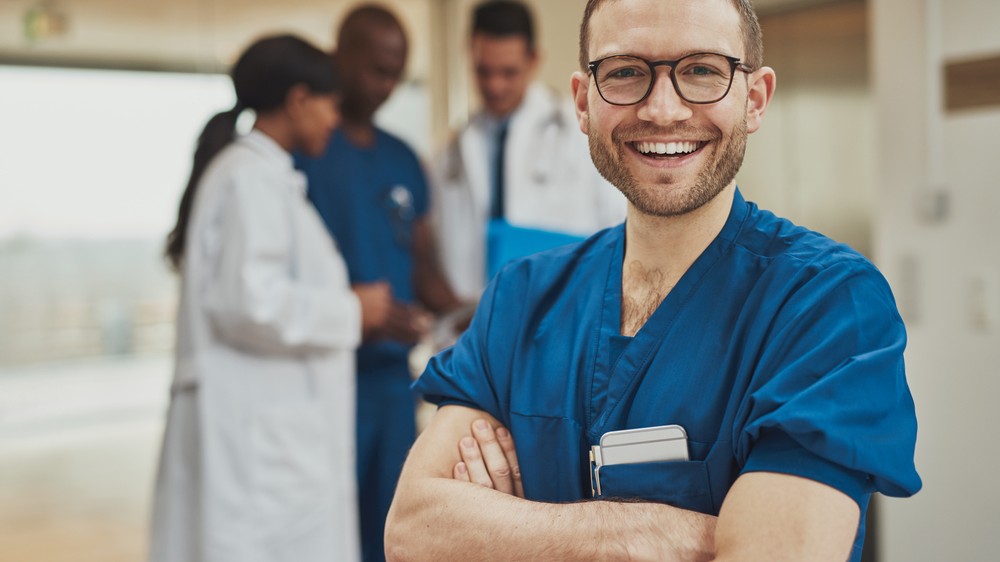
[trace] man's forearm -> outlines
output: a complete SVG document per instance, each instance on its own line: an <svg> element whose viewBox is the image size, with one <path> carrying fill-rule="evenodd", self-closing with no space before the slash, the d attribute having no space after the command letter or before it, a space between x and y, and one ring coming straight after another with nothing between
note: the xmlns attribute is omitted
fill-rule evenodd
<svg viewBox="0 0 1000 562"><path fill-rule="evenodd" d="M420 219L414 224L413 241L414 266L413 281L418 300L427 308L437 314L443 314L462 305L461 301L455 294L447 280L440 263L430 221L425 217Z"/></svg>
<svg viewBox="0 0 1000 562"><path fill-rule="evenodd" d="M404 475L387 522L386 551L389 560L397 562L459 560L629 560L694 561L711 560L714 552L715 518L659 504L600 501L557 504L528 501L477 485L444 478L408 478Z"/></svg>

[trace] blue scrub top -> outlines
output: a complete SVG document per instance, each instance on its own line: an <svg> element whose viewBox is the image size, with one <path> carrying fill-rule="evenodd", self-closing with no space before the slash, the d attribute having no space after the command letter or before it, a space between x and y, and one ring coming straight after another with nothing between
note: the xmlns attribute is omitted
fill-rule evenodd
<svg viewBox="0 0 1000 562"><path fill-rule="evenodd" d="M913 462L916 433L914 406L904 375L905 331L886 280L867 259L847 247L747 203L737 189L729 218L720 234L689 269L634 338L620 336L621 284L625 226L600 232L584 242L511 262L487 287L472 325L455 346L436 356L413 388L435 404L461 404L488 412L513 431L527 499L564 503L590 497L589 449L607 431L672 424L684 426L689 438L690 462L659 462L602 467L603 497L641 498L715 515L736 478L743 472L767 471L797 475L827 484L855 499L863 514L852 560L860 560L865 510L872 491L907 497L922 487Z"/></svg>
<svg viewBox="0 0 1000 562"><path fill-rule="evenodd" d="M315 159L297 155L295 165L307 175L308 195L334 238L346 262L351 283L386 281L390 283L394 297L401 302L414 302L412 238L414 222L425 215L428 209L428 188L422 168L416 155L402 140L378 128L373 148L360 148L353 145L339 128L332 136L323 156ZM402 370L406 377L408 347L400 343L384 341L362 345L358 352L358 371Z"/></svg>

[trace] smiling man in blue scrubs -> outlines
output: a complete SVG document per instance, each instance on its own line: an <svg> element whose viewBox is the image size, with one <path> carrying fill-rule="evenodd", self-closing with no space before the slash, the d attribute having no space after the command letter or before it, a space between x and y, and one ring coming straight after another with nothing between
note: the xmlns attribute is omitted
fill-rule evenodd
<svg viewBox="0 0 1000 562"><path fill-rule="evenodd" d="M581 69L572 78L579 122L597 168L628 198L627 222L578 244L515 261L502 270L486 290L472 325L456 345L434 358L414 388L442 407L410 452L387 523L387 555L396 560L579 560L859 561L866 509L872 493L909 497L922 486L913 464L917 420L904 372L905 331L886 280L870 262L853 250L756 207L734 185L749 134L758 131L775 89L775 72L763 65L760 29L748 0L590 0L581 27ZM688 459L602 466L602 493L592 502L589 453L606 432L677 424L686 430Z"/></svg>

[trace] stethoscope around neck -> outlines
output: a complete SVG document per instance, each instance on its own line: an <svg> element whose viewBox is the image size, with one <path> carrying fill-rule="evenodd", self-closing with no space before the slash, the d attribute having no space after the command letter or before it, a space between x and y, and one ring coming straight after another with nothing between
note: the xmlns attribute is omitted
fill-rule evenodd
<svg viewBox="0 0 1000 562"><path fill-rule="evenodd" d="M558 155L556 151L560 145L559 139L563 136L565 127L569 126L561 109L557 104L555 108L549 112L548 117L539 124L537 134L533 136L536 141L539 150L530 152L532 160L531 178L535 184L543 186L548 184L552 166L558 161Z"/></svg>
<svg viewBox="0 0 1000 562"><path fill-rule="evenodd" d="M525 153L532 155L531 170L529 176L535 184L544 186L548 182L551 171L551 167L556 160L559 138L563 135L565 127L570 126L557 103L544 120L537 124L534 133L525 138L532 139L533 145L532 150ZM449 183L457 183L462 181L466 175L459 142L455 142L450 145L447 161L448 165L445 176ZM507 142L511 142L509 135Z"/></svg>

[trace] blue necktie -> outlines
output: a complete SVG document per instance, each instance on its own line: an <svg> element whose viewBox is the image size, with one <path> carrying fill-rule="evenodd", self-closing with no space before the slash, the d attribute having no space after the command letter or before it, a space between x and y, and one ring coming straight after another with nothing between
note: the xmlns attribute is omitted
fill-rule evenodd
<svg viewBox="0 0 1000 562"><path fill-rule="evenodd" d="M490 216L494 219L504 218L504 173L505 147L508 128L509 120L505 120L500 124L496 134L496 145L494 153L494 165L493 169L494 173L491 197L491 209Z"/></svg>

